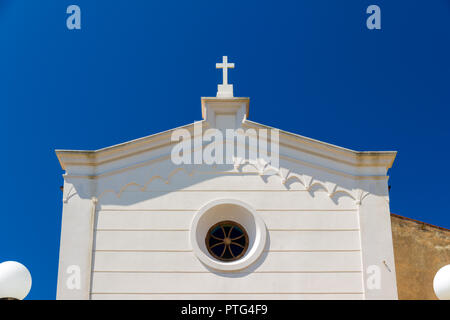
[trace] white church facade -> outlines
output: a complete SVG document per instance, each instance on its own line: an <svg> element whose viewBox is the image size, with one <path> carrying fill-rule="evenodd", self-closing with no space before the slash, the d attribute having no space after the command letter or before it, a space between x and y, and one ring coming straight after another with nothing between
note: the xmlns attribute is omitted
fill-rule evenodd
<svg viewBox="0 0 450 320"><path fill-rule="evenodd" d="M64 171L63 205L57 299L397 299L396 275L392 241L387 172L396 157L395 151L357 152L266 126L249 120L249 98L233 97L233 89L226 77L227 68L235 67L225 59L218 67L223 68L224 78L216 97L201 98L203 121L95 151L56 150L56 154ZM226 128L248 132L269 131L267 147L277 155L276 167L258 158L232 157L233 163L195 161L208 143L200 136L214 128L225 134ZM189 156L193 163L174 161L174 151L181 143L174 140L174 132L189 133L192 140L182 139L192 147ZM248 153L256 147L250 143L243 148Z"/></svg>

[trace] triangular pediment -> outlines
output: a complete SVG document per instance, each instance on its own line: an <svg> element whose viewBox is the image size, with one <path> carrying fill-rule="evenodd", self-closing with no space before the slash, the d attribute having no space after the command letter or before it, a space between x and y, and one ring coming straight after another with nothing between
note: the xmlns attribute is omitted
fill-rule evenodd
<svg viewBox="0 0 450 320"><path fill-rule="evenodd" d="M63 169L70 175L80 175L89 176L93 178L147 162L162 160L170 156L170 150L177 142L171 141L171 136L174 131L182 129L187 130L194 135L194 124L187 125L116 145L92 151L78 150L56 150L57 156ZM339 172L350 175L371 174L386 174L387 170L391 167L396 155L396 151L356 151L323 142L285 131L279 129L280 158L300 162L328 170ZM242 129L276 129L271 127L247 120L242 123ZM208 127L207 121L200 121L201 125L206 131Z"/></svg>

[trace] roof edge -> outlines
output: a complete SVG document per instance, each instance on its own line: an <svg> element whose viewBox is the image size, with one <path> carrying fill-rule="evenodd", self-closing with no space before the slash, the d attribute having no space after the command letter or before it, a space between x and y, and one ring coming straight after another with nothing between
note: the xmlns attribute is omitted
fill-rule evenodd
<svg viewBox="0 0 450 320"><path fill-rule="evenodd" d="M450 232L450 229L449 229L431 224L429 223L418 220L403 216L397 214L391 213L391 216L404 220L416 223L417 224L426 225L426 226L442 230L448 232Z"/></svg>
<svg viewBox="0 0 450 320"><path fill-rule="evenodd" d="M385 164L386 169L390 169L392 166L397 154L397 151L357 151L328 143L324 142L297 134L286 131L262 124L249 120L245 120L245 124L261 127L269 129L277 129L283 135L293 140L327 151L346 157L350 157L357 161L364 161L365 159L376 158L383 158L387 160Z"/></svg>
<svg viewBox="0 0 450 320"><path fill-rule="evenodd" d="M249 120L245 120L242 126L280 130L280 137L286 138L283 142L286 146L294 148L298 147L299 150L322 157L356 166L366 166L383 167L387 169L391 168L397 153L396 151L356 151L331 144L261 124ZM111 146L95 150L78 150L56 149L55 152L63 170L66 170L67 164L95 166L101 163L115 160L120 152L122 157L127 157L123 153L128 151L130 155L147 150L150 148L157 148L167 144L167 137L175 130L182 129L193 130L194 123L190 123L182 126ZM202 126L207 126L206 120L201 120ZM300 142L301 146L295 144Z"/></svg>

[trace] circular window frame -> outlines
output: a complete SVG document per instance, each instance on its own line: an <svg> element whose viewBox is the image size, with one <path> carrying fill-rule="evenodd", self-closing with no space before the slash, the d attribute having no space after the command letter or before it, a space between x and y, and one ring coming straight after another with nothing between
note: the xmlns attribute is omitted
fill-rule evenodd
<svg viewBox="0 0 450 320"><path fill-rule="evenodd" d="M248 267L257 261L263 252L266 245L267 233L266 225L262 219L251 206L239 200L226 198L214 200L203 206L194 216L191 225L189 237L193 252L200 261L206 266L221 272L236 272ZM208 230L215 224L225 220L230 220L239 223L246 231L249 237L248 248L241 258L233 261L221 261L215 258L208 252L205 241ZM219 217L216 211L223 206L228 207L227 214L223 214Z"/></svg>
<svg viewBox="0 0 450 320"><path fill-rule="evenodd" d="M235 221L229 220L224 220L217 223L210 227L207 233L205 240L205 244L208 251L213 257L221 261L230 262L238 260L245 255L249 246L249 238L247 232L243 226ZM223 253L219 256L213 252L212 247L215 246L221 245L222 243L225 247ZM230 245L237 245L242 247L242 251L235 257L231 249ZM224 235L223 239L218 238L212 234L215 229L220 226ZM231 232L236 226L242 233L242 234L235 238L230 238ZM232 256L233 257L229 259L223 258L223 257L226 252L227 248ZM216 240L224 240L221 242L219 242L211 246L210 243L211 238L215 238ZM237 243L233 241L241 238L244 237L245 241L244 245ZM223 225L227 224L232 226L226 235L226 233ZM227 238L231 242L227 244Z"/></svg>

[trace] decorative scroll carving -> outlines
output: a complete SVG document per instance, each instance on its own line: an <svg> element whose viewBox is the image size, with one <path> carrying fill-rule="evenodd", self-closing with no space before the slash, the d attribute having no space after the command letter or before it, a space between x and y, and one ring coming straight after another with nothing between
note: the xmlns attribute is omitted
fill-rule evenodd
<svg viewBox="0 0 450 320"><path fill-rule="evenodd" d="M77 192L73 185L72 184L66 194L66 192L64 188L63 197L63 203L68 203L68 202L73 196L77 194Z"/></svg>

